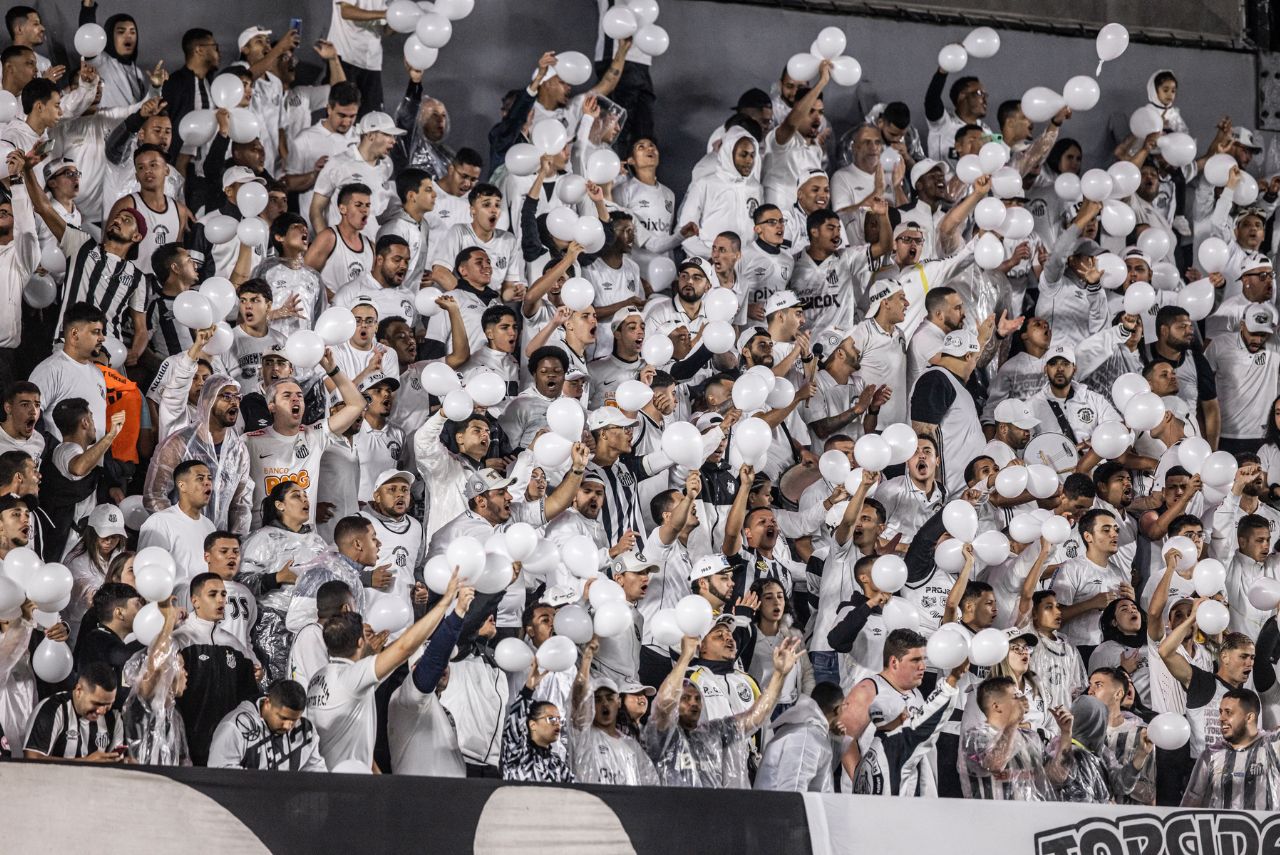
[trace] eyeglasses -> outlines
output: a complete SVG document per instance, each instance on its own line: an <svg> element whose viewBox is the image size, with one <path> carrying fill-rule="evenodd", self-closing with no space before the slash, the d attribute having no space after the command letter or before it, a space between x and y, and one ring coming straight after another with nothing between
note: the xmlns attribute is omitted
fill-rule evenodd
<svg viewBox="0 0 1280 855"><path fill-rule="evenodd" d="M556 715L547 715L534 718L533 721L544 720L553 725L561 725L563 721L562 716Z"/></svg>
<svg viewBox="0 0 1280 855"><path fill-rule="evenodd" d="M971 97L984 98L988 97L988 91L981 89L977 90L973 90L967 94Z"/></svg>
<svg viewBox="0 0 1280 855"><path fill-rule="evenodd" d="M1264 282L1270 282L1275 280L1275 276L1274 272L1263 272L1259 273L1245 273L1241 275L1245 277L1255 278Z"/></svg>
<svg viewBox="0 0 1280 855"><path fill-rule="evenodd" d="M83 174L77 170L72 169L70 170L63 170L55 174L52 178L65 177L73 179L79 179Z"/></svg>
<svg viewBox="0 0 1280 855"><path fill-rule="evenodd" d="M371 318L356 317L356 323L360 326L376 326L379 320L375 317Z"/></svg>
<svg viewBox="0 0 1280 855"><path fill-rule="evenodd" d="M759 221L758 225L778 226L783 224L784 220L780 218L771 218Z"/></svg>
<svg viewBox="0 0 1280 855"><path fill-rule="evenodd" d="M223 401L230 402L240 402L242 396L237 393L225 393L219 393L218 398Z"/></svg>
<svg viewBox="0 0 1280 855"><path fill-rule="evenodd" d="M1029 651L1029 646L1025 643L1011 643L1009 647L1010 652L1025 653Z"/></svg>
<svg viewBox="0 0 1280 855"><path fill-rule="evenodd" d="M923 246L924 241L923 237L914 237L900 236L895 240L911 245Z"/></svg>

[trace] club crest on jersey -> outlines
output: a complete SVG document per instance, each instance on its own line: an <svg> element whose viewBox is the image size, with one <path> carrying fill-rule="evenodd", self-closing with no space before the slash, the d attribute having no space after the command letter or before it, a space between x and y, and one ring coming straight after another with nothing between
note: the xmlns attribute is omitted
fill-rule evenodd
<svg viewBox="0 0 1280 855"><path fill-rule="evenodd" d="M228 649L225 653L227 665L228 668L235 669L237 665L234 652Z"/></svg>
<svg viewBox="0 0 1280 855"><path fill-rule="evenodd" d="M752 692L749 686L744 684L738 686L737 691L739 699L745 703L751 702L752 698Z"/></svg>
<svg viewBox="0 0 1280 855"><path fill-rule="evenodd" d="M309 449L305 443L297 443L294 447L295 459L302 460L308 457L310 452Z"/></svg>
<svg viewBox="0 0 1280 855"><path fill-rule="evenodd" d="M363 262L359 261L351 261L348 266L348 275L349 279L355 279L365 272L365 268Z"/></svg>
<svg viewBox="0 0 1280 855"><path fill-rule="evenodd" d="M1063 548L1065 553L1068 557L1073 559L1078 556L1078 545L1076 541L1072 540L1065 543Z"/></svg>
<svg viewBox="0 0 1280 855"><path fill-rule="evenodd" d="M409 560L408 551L402 546L396 546L393 550L392 557L393 563L398 567L403 568L407 568L409 564Z"/></svg>
<svg viewBox="0 0 1280 855"><path fill-rule="evenodd" d="M1253 358L1254 364L1260 366L1264 365L1266 358L1266 352L1260 352L1255 354Z"/></svg>
<svg viewBox="0 0 1280 855"><path fill-rule="evenodd" d="M401 452L401 444L395 440L388 443L387 449L392 458L399 459Z"/></svg>
<svg viewBox="0 0 1280 855"><path fill-rule="evenodd" d="M1087 424L1093 422L1095 415L1094 411L1091 409L1086 407L1079 410L1077 415L1081 422Z"/></svg>

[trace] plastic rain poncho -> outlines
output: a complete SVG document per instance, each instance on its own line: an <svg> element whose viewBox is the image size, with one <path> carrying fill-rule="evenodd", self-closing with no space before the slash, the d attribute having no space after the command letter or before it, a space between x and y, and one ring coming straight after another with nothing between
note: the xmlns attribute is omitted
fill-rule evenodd
<svg viewBox="0 0 1280 855"><path fill-rule="evenodd" d="M123 670L123 683L132 688L124 709L124 728L129 757L138 763L170 766L191 765L182 716L176 709L177 686L184 676L183 661L177 646L172 640L166 640L162 649L140 651L127 661Z"/></svg>
<svg viewBox="0 0 1280 855"><path fill-rule="evenodd" d="M410 167L424 169L435 182L444 177L455 156L454 152L442 142L448 135L450 127L448 111L440 100L422 92L421 85L411 86L397 109L395 119L398 126L409 132L407 139L407 153L402 154L403 149L398 145L394 158L399 168ZM429 122L434 125L438 120L442 123L439 137L433 141L428 137L425 127Z"/></svg>
<svg viewBox="0 0 1280 855"><path fill-rule="evenodd" d="M1057 800L1062 802L1105 804L1112 803L1122 796L1132 793L1141 781L1140 771L1130 763L1120 764L1106 747L1106 736L1108 713L1101 701L1090 696L1082 696L1073 703L1072 747L1062 763L1067 773L1066 780L1057 787ZM1049 748L1050 755L1057 752L1060 736Z"/></svg>
<svg viewBox="0 0 1280 855"><path fill-rule="evenodd" d="M32 621L20 617L8 622L0 639L0 749L6 741L12 757L22 758L22 749L27 723L37 703L36 680L27 654L34 625Z"/></svg>
<svg viewBox="0 0 1280 855"><path fill-rule="evenodd" d="M203 513L217 528L243 535L248 534L252 515L252 489L249 452L242 436L227 429L220 447L216 446L209 432L209 417L219 394L229 387L239 392L240 385L227 375L212 375L206 380L198 400L193 424L168 436L155 450L148 471L144 491L145 508L154 513L172 506L173 470L183 461L195 459L207 465L213 484L213 491Z"/></svg>
<svg viewBox="0 0 1280 855"><path fill-rule="evenodd" d="M255 653L266 670L268 683L288 676L288 659L292 634L286 627L286 617L295 588L294 584L278 584L274 576L291 561L293 571L301 576L303 566L328 549L324 540L307 525L297 533L277 524L255 530L243 543L240 569L235 579L250 589L258 599L259 616L251 631L251 639Z"/></svg>
<svg viewBox="0 0 1280 855"><path fill-rule="evenodd" d="M567 731L571 767L577 782L618 785L637 785L656 786L659 782L654 766L639 743L619 728L616 737L593 724L595 713L595 698L593 692L587 692L574 711L572 729Z"/></svg>
<svg viewBox="0 0 1280 855"><path fill-rule="evenodd" d="M772 723L773 734L765 746L762 763L755 781L755 789L798 792L832 792L834 788L832 771L833 753L828 722L820 707L809 695L801 695L795 705L778 716Z"/></svg>

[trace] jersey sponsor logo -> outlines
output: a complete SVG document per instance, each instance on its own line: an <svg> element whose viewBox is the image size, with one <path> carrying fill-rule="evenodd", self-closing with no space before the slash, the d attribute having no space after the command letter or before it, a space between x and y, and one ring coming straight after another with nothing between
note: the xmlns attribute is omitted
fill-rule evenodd
<svg viewBox="0 0 1280 855"><path fill-rule="evenodd" d="M269 493L282 482L288 481L296 483L305 490L310 488L311 482L308 470L304 469L296 473L286 472L276 475L267 475L264 480L265 491Z"/></svg>
<svg viewBox="0 0 1280 855"><path fill-rule="evenodd" d="M816 294L801 301L801 306L805 311L831 308L840 308L842 304L840 299L837 295L823 294Z"/></svg>

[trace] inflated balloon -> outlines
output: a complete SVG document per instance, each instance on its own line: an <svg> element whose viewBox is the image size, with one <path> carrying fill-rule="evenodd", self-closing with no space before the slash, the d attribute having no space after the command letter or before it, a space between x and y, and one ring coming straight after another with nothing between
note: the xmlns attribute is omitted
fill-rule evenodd
<svg viewBox="0 0 1280 855"><path fill-rule="evenodd" d="M1156 298L1155 290L1150 284L1138 281L1131 284L1125 292L1123 300L1123 309L1126 314L1135 315L1143 314L1155 304Z"/></svg>
<svg viewBox="0 0 1280 855"><path fill-rule="evenodd" d="M710 630L714 622L714 617L710 603L703 597L696 595L689 595L682 598L675 607L675 614L676 622L683 635L701 638Z"/></svg>
<svg viewBox="0 0 1280 855"><path fill-rule="evenodd" d="M939 51L938 58L938 67L949 74L960 71L966 66L968 59L968 54L960 44L948 44Z"/></svg>
<svg viewBox="0 0 1280 855"><path fill-rule="evenodd" d="M993 194L1002 199L1019 197L1023 195L1022 175L1014 168L1006 166L995 171L991 176L991 186Z"/></svg>
<svg viewBox="0 0 1280 855"><path fill-rule="evenodd" d="M641 28L634 37L634 42L637 49L648 56L655 57L665 54L670 46L670 39L666 30L662 27L655 24L651 24Z"/></svg>
<svg viewBox="0 0 1280 855"><path fill-rule="evenodd" d="M475 402L463 388L446 393L442 401L442 410L447 418L457 421L461 421L468 418L474 412Z"/></svg>
<svg viewBox="0 0 1280 855"><path fill-rule="evenodd" d="M266 223L258 217L254 216L240 221L237 226L236 233L237 238L241 243L253 247L260 247L265 245L268 237L268 229Z"/></svg>
<svg viewBox="0 0 1280 855"><path fill-rule="evenodd" d="M882 555L873 563L871 573L872 582L878 590L889 593L896 593L906 584L908 572L905 562L899 555Z"/></svg>
<svg viewBox="0 0 1280 855"><path fill-rule="evenodd" d="M41 309L51 306L57 296L57 285L51 278L33 273L28 280L23 290L23 301L32 308Z"/></svg>
<svg viewBox="0 0 1280 855"><path fill-rule="evenodd" d="M179 132L184 143L196 147L202 147L212 140L218 129L215 111L211 109L192 110L179 121ZM237 78L237 86L241 87ZM238 90L242 93L242 87Z"/></svg>
<svg viewBox="0 0 1280 855"><path fill-rule="evenodd" d="M615 399L619 407L624 410L633 412L647 405L653 399L653 389L639 380L627 380L620 384L615 392Z"/></svg>
<svg viewBox="0 0 1280 855"><path fill-rule="evenodd" d="M536 438L533 445L533 449L535 461L543 467L554 468L558 467L568 460L572 450L572 441L557 433L544 433Z"/></svg>
<svg viewBox="0 0 1280 855"><path fill-rule="evenodd" d="M230 110L230 136L233 143L245 144L259 138L262 132L262 124L257 114L250 109L237 107Z"/></svg>
<svg viewBox="0 0 1280 855"><path fill-rule="evenodd" d="M421 15L416 23L414 32L419 42L428 47L438 49L444 47L450 39L452 34L452 24L450 20L437 12L431 11Z"/></svg>
<svg viewBox="0 0 1280 855"><path fill-rule="evenodd" d="M568 173L559 177L556 182L556 198L570 206L575 205L583 198L587 190L587 183L585 178L576 174ZM552 209L556 210L569 210L567 209Z"/></svg>
<svg viewBox="0 0 1280 855"><path fill-rule="evenodd" d="M31 666L36 675L47 683L58 683L70 676L73 666L72 652L66 643L45 638L31 655Z"/></svg>
<svg viewBox="0 0 1280 855"><path fill-rule="evenodd" d="M580 244L586 252L591 253L597 252L603 248L606 239L601 221L594 215L584 215L579 217L574 227L573 240Z"/></svg>
<svg viewBox="0 0 1280 855"><path fill-rule="evenodd" d="M1121 421L1109 420L1097 425L1090 437L1089 442L1094 451L1105 460L1114 460L1123 455L1131 446L1134 438L1128 429Z"/></svg>
<svg viewBox="0 0 1280 855"><path fill-rule="evenodd" d="M1116 408L1123 413L1129 401L1136 395L1151 391L1148 381L1138 373L1129 372L1118 376L1111 387L1111 399Z"/></svg>
<svg viewBox="0 0 1280 855"><path fill-rule="evenodd" d="M393 31L399 33L409 33L414 31L418 20L424 12L411 0L393 0L387 7L384 15L387 26Z"/></svg>
<svg viewBox="0 0 1280 855"><path fill-rule="evenodd" d="M994 233L988 232L979 237L974 248L975 263L983 270L993 270L1005 262L1005 252L1003 242Z"/></svg>
<svg viewBox="0 0 1280 855"><path fill-rule="evenodd" d="M1221 272L1226 266L1230 255L1230 251L1226 243L1221 238L1209 237L1202 242L1197 251L1197 260L1202 271L1209 274Z"/></svg>
<svg viewBox="0 0 1280 855"><path fill-rule="evenodd" d="M577 665L577 649L572 640L564 636L551 636L536 651L535 658L540 669L551 672L564 672L572 670Z"/></svg>
<svg viewBox="0 0 1280 855"><path fill-rule="evenodd" d="M1108 23L1100 31L1096 39L1096 52L1100 61L1099 68L1103 62L1114 60L1124 53L1129 43L1129 35L1127 29L1119 23Z"/></svg>
<svg viewBox="0 0 1280 855"><path fill-rule="evenodd" d="M914 604L902 597L891 597L882 607L881 615L886 633L899 629L918 630L921 623L921 617Z"/></svg>
<svg viewBox="0 0 1280 855"><path fill-rule="evenodd" d="M816 38L815 45L821 58L831 60L842 54L846 46L846 38L844 34L838 27L829 26L822 29Z"/></svg>
<svg viewBox="0 0 1280 855"><path fill-rule="evenodd" d="M427 561L423 569L423 579L428 588L433 592L439 594L444 594L447 590L452 578L452 569L445 554L440 554Z"/></svg>
<svg viewBox="0 0 1280 855"><path fill-rule="evenodd" d="M1206 635L1216 635L1226 630L1230 622L1230 615L1227 606L1216 600L1207 600L1200 603L1195 615L1195 621L1198 628Z"/></svg>
<svg viewBox="0 0 1280 855"><path fill-rule="evenodd" d="M398 632L413 622L413 609L404 597L393 595L380 595L371 604L367 603L363 614L364 620L375 633L386 631L393 633Z"/></svg>
<svg viewBox="0 0 1280 855"><path fill-rule="evenodd" d="M216 77L210 86L210 96L215 106L225 110L236 109L244 98L244 83L236 74L224 73Z"/></svg>
<svg viewBox="0 0 1280 855"><path fill-rule="evenodd" d="M1185 133L1164 134L1158 138L1157 143L1160 154L1170 166L1179 167L1187 166L1195 160L1197 155L1197 143L1191 136Z"/></svg>
<svg viewBox="0 0 1280 855"><path fill-rule="evenodd" d="M317 334L310 330L295 330L285 342L284 355L293 365L295 369L304 371L318 365L324 357L325 349L324 340Z"/></svg>
<svg viewBox="0 0 1280 855"><path fill-rule="evenodd" d="M567 638L576 644L584 644L590 640L593 633L592 620L586 609L578 605L567 605L558 610L554 619L554 628L556 635Z"/></svg>
<svg viewBox="0 0 1280 855"><path fill-rule="evenodd" d="M979 229L992 230L1000 228L1005 221L1006 209L1002 201L996 198L988 197L978 202L974 210L974 220Z"/></svg>
<svg viewBox="0 0 1280 855"><path fill-rule="evenodd" d="M556 53L556 62L554 67L557 74L565 83L571 86L581 85L589 79L592 73L591 61L582 53L574 51Z"/></svg>
<svg viewBox="0 0 1280 855"><path fill-rule="evenodd" d="M438 59L439 53L438 49L427 46L414 33L406 39L402 51L403 57L407 65L418 71L424 71L432 67Z"/></svg>
<svg viewBox="0 0 1280 855"><path fill-rule="evenodd" d="M890 425L881 433L881 437L888 445L890 449L890 456L889 465L896 465L904 463L914 455L918 449L918 437L909 424L899 422Z"/></svg>
<svg viewBox="0 0 1280 855"><path fill-rule="evenodd" d="M634 620L630 609L625 602L616 600L607 602L595 607L594 624L594 633L601 638L611 638L621 635L629 629L634 627ZM597 580L592 586L593 595L596 585L609 580Z"/></svg>
<svg viewBox="0 0 1280 855"><path fill-rule="evenodd" d="M835 484L843 484L850 473L852 468L847 455L841 451L833 449L823 453L819 459L818 464L820 474L829 482Z"/></svg>
<svg viewBox="0 0 1280 855"><path fill-rule="evenodd" d="M934 555L934 562L938 568L953 573L960 571L964 565L965 559L963 552L964 542L951 538L937 545Z"/></svg>
<svg viewBox="0 0 1280 855"><path fill-rule="evenodd" d="M1214 289L1212 283L1205 279L1190 283L1177 294L1177 304L1187 311L1193 321L1202 320L1212 312L1214 300Z"/></svg>
<svg viewBox="0 0 1280 855"><path fill-rule="evenodd" d="M708 320L729 322L736 316L738 309L738 303L734 293L730 288L717 287L711 289L704 297L702 301L702 309Z"/></svg>
<svg viewBox="0 0 1280 855"><path fill-rule="evenodd" d="M0 123L6 123L12 120L19 114L20 108L20 103L17 97L5 90L0 90Z"/></svg>
<svg viewBox="0 0 1280 855"><path fill-rule="evenodd" d="M28 576L26 587L27 598L31 600L39 607L47 610L72 592L73 578L70 571L64 564L52 562L43 565Z"/></svg>
<svg viewBox="0 0 1280 855"><path fill-rule="evenodd" d="M1204 463L1213 452L1212 446L1200 436L1185 437L1178 445L1178 463L1193 476L1200 474Z"/></svg>
<svg viewBox="0 0 1280 855"><path fill-rule="evenodd" d="M215 316L213 308L206 296L200 292L187 290L182 292L174 299L172 309L175 320L180 324L192 329L204 329L213 325L215 321Z"/></svg>
<svg viewBox="0 0 1280 855"><path fill-rule="evenodd" d="M855 444L854 454L857 464L864 469L871 472L879 472L891 465L892 451L889 445L881 436L874 434L868 434L859 438Z"/></svg>
<svg viewBox="0 0 1280 855"><path fill-rule="evenodd" d="M1102 274L1100 283L1103 288L1110 290L1118 289L1128 278L1128 272L1124 261L1113 253L1105 252L1095 258L1095 264Z"/></svg>
<svg viewBox="0 0 1280 855"><path fill-rule="evenodd" d="M1139 168L1129 161L1118 161L1110 166L1107 171L1113 180L1113 197L1117 199L1126 198L1136 192L1141 182L1141 174Z"/></svg>
<svg viewBox="0 0 1280 855"><path fill-rule="evenodd" d="M786 64L787 75L794 80L804 83L810 82L817 76L821 59L810 53L799 53L792 56Z"/></svg>
<svg viewBox="0 0 1280 855"><path fill-rule="evenodd" d="M620 161L616 153L608 149L599 149L591 153L588 158L584 172L586 179L598 185L606 185L613 181L618 175L620 170Z"/></svg>
<svg viewBox="0 0 1280 855"><path fill-rule="evenodd" d="M1205 485L1213 487L1225 487L1232 483L1237 473L1238 465L1231 453L1224 451L1215 451L1206 458L1200 470L1200 476Z"/></svg>
<svg viewBox="0 0 1280 855"><path fill-rule="evenodd" d="M1182 280L1176 266L1170 262L1159 262L1153 266L1152 275L1152 284L1157 290L1176 291L1182 287Z"/></svg>
<svg viewBox="0 0 1280 855"><path fill-rule="evenodd" d="M1104 170L1095 168L1086 171L1080 179L1080 187L1083 197L1092 201L1103 202L1111 195L1114 186L1114 182L1109 173Z"/></svg>
<svg viewBox="0 0 1280 855"><path fill-rule="evenodd" d="M494 371L485 369L478 372L468 380L464 387L465 391L476 405L487 407L497 406L506 396L506 382Z"/></svg>
<svg viewBox="0 0 1280 855"><path fill-rule="evenodd" d="M335 346L342 344L350 340L355 334L357 326L356 320L350 309L340 306L332 306L324 311L316 320L313 330L319 335L326 345ZM443 363L428 363L441 365Z"/></svg>
<svg viewBox="0 0 1280 855"><path fill-rule="evenodd" d="M678 421L664 427L661 442L663 451L677 463L690 468L697 468L703 463L702 435L694 425L686 421Z"/></svg>
<svg viewBox="0 0 1280 855"><path fill-rule="evenodd" d="M1029 479L1029 474L1026 466L1008 466L997 473L995 484L996 493L1005 498L1015 498L1022 495L1026 490Z"/></svg>
<svg viewBox="0 0 1280 855"><path fill-rule="evenodd" d="M474 9L475 0L435 0L434 5L435 11L452 21L462 20L468 16Z"/></svg>
<svg viewBox="0 0 1280 855"><path fill-rule="evenodd" d="M1009 643L1004 631L995 628L987 628L976 634L971 641L969 659L972 664L981 667L990 667L1004 660L1008 656Z"/></svg>
<svg viewBox="0 0 1280 855"><path fill-rule="evenodd" d="M562 304L574 311L583 311L592 305L595 298L594 287L590 281L580 277L575 277L567 280L561 288L560 297Z"/></svg>
<svg viewBox="0 0 1280 855"><path fill-rule="evenodd" d="M74 35L73 43L78 54L85 59L92 59L97 57L105 50L107 42L107 35L103 27L95 23L87 23L80 26Z"/></svg>
<svg viewBox="0 0 1280 855"><path fill-rule="evenodd" d="M1154 227L1147 227L1137 239L1137 247L1150 258L1153 264L1166 257L1173 246L1172 238L1168 232L1162 229Z"/></svg>
<svg viewBox="0 0 1280 855"><path fill-rule="evenodd" d="M602 19L602 28L608 38L616 40L631 38L638 31L639 23L634 13L624 6L614 6L607 10Z"/></svg>
<svg viewBox="0 0 1280 855"><path fill-rule="evenodd" d="M567 243L574 239L578 216L572 207L561 206L552 209L547 213L545 222L548 232L555 238Z"/></svg>
<svg viewBox="0 0 1280 855"><path fill-rule="evenodd" d="M562 151L568 142L568 134L563 124L555 118L546 118L538 121L534 124L530 136L532 144L544 155L553 155Z"/></svg>
<svg viewBox="0 0 1280 855"><path fill-rule="evenodd" d="M1253 607L1261 611L1274 611L1280 603L1280 581L1269 577L1259 577L1247 591L1247 598Z"/></svg>
<svg viewBox="0 0 1280 855"><path fill-rule="evenodd" d="M235 237L238 223L235 219L227 215L218 214L209 218L203 225L205 237L213 244L218 245L227 243Z"/></svg>
<svg viewBox="0 0 1280 855"><path fill-rule="evenodd" d="M1210 558L1201 560L1195 565L1192 575L1192 580L1198 595L1202 597L1211 597L1224 590L1227 574L1226 568L1221 561Z"/></svg>
<svg viewBox="0 0 1280 855"><path fill-rule="evenodd" d="M977 535L978 520L976 510L972 504L962 499L957 499L949 502L943 507L942 516L942 521L947 532L957 539L964 542L971 542Z"/></svg>
<svg viewBox="0 0 1280 855"><path fill-rule="evenodd" d="M985 174L977 155L970 154L960 157L955 166L955 174L965 185L971 185Z"/></svg>
<svg viewBox="0 0 1280 855"><path fill-rule="evenodd" d="M1011 538L1019 543L1028 544L1033 542L1039 538L1042 526L1041 521L1029 513L1021 513L1012 517L1008 527Z"/></svg>
<svg viewBox="0 0 1280 855"><path fill-rule="evenodd" d="M593 580L589 592L588 599L592 607L597 609L609 602L615 602L626 603L626 593L621 585L611 579L601 577Z"/></svg>
<svg viewBox="0 0 1280 855"><path fill-rule="evenodd" d="M973 548L978 559L989 565L1001 564L1009 558L1011 551L1008 538L1000 531L993 530L984 532L978 535L973 542Z"/></svg>
<svg viewBox="0 0 1280 855"><path fill-rule="evenodd" d="M1046 499L1054 495L1058 490L1060 486L1057 473L1051 468L1043 464L1030 464L1026 467L1028 471L1028 492L1037 499Z"/></svg>
<svg viewBox="0 0 1280 855"><path fill-rule="evenodd" d="M1092 109L1098 102L1100 98L1100 89L1098 83L1091 77L1083 75L1070 78L1064 87L1062 95L1065 105L1073 111L1080 112Z"/></svg>
<svg viewBox="0 0 1280 855"><path fill-rule="evenodd" d="M796 390L791 381L784 377L776 377L773 386L766 400L766 405L772 409L780 409L789 405L795 398Z"/></svg>
<svg viewBox="0 0 1280 855"><path fill-rule="evenodd" d="M651 24L656 20L659 15L659 6L656 0L629 0L626 4L627 8L634 14L641 26Z"/></svg>
<svg viewBox="0 0 1280 855"><path fill-rule="evenodd" d="M1041 529L1041 536L1049 543L1055 545L1062 543L1069 539L1071 535L1071 523L1064 517L1055 515L1043 522Z"/></svg>
<svg viewBox="0 0 1280 855"><path fill-rule="evenodd" d="M658 335L645 340L641 347L641 355L647 364L657 367L665 365L671 360L674 352L674 346L668 336ZM706 336L704 330L704 344Z"/></svg>
<svg viewBox="0 0 1280 855"><path fill-rule="evenodd" d="M598 575L599 563L598 549L590 538L584 535L574 535L560 545L560 551L561 559L566 568L574 577L582 579L594 578Z"/></svg>
<svg viewBox="0 0 1280 855"><path fill-rule="evenodd" d="M831 78L839 86L855 86L860 82L862 75L862 68L859 62L855 58L847 56L839 56L833 60L831 70Z"/></svg>
<svg viewBox="0 0 1280 855"><path fill-rule="evenodd" d="M1252 205L1257 199L1259 192L1259 185L1252 175L1242 172L1234 189L1233 202L1238 205L1243 206Z"/></svg>
<svg viewBox="0 0 1280 855"><path fill-rule="evenodd" d="M149 647L162 630L165 619L156 602L149 602L137 611L132 626L132 631L139 642Z"/></svg>
<svg viewBox="0 0 1280 855"><path fill-rule="evenodd" d="M20 614L21 608L26 599L24 590L19 582L7 576L0 576L0 620L13 620Z"/></svg>
<svg viewBox="0 0 1280 855"><path fill-rule="evenodd" d="M533 661L534 652L524 640L518 638L508 637L498 642L494 649L494 661L501 670L507 673L522 673L528 670Z"/></svg>
<svg viewBox="0 0 1280 855"><path fill-rule="evenodd" d="M1058 198L1068 202L1078 202L1083 198L1080 177L1073 173L1062 173L1054 180L1054 192Z"/></svg>
<svg viewBox="0 0 1280 855"><path fill-rule="evenodd" d="M768 424L758 417L750 417L741 421L733 429L733 437L740 453L747 459L753 459L766 452L772 442L772 429Z"/></svg>
<svg viewBox="0 0 1280 855"><path fill-rule="evenodd" d="M1007 209L1000 230L1004 237L1013 240L1021 240L1031 235L1034 230L1035 224L1034 217L1028 209L1014 206Z"/></svg>
<svg viewBox="0 0 1280 855"><path fill-rule="evenodd" d="M949 628L952 624L946 624L929 637L926 648L926 657L930 664L944 671L951 671L969 658L970 647L969 640L962 630Z"/></svg>
<svg viewBox="0 0 1280 855"><path fill-rule="evenodd" d="M247 218L256 218L267 206L269 199L268 192L264 184L254 181L239 184L236 194L236 204L243 216Z"/></svg>
<svg viewBox="0 0 1280 855"><path fill-rule="evenodd" d="M460 581L473 582L484 572L485 552L480 541L473 537L467 536L461 536L451 541L445 552L445 557L449 567L458 569Z"/></svg>
<svg viewBox="0 0 1280 855"><path fill-rule="evenodd" d="M1131 133L1140 141L1150 135L1163 130L1163 118L1158 110L1153 105L1146 105L1139 108L1132 113L1129 120L1129 128Z"/></svg>
<svg viewBox="0 0 1280 855"><path fill-rule="evenodd" d="M1132 430L1139 431L1151 430L1160 424L1164 417L1166 410L1164 403L1161 397L1151 392L1144 392L1135 395L1128 401L1123 411L1125 422Z"/></svg>
<svg viewBox="0 0 1280 855"><path fill-rule="evenodd" d="M527 143L518 143L507 150L504 161L509 173L518 176L525 176L532 175L539 169L540 157L538 150L534 145Z"/></svg>
<svg viewBox="0 0 1280 855"><path fill-rule="evenodd" d="M571 442L581 441L585 421L585 417L582 407L577 400L565 397L559 397L551 402L546 411L546 422L554 433Z"/></svg>
<svg viewBox="0 0 1280 855"><path fill-rule="evenodd" d="M1203 174L1206 180L1214 186L1223 187L1229 181L1231 170L1237 167L1237 162L1231 154L1219 153L1210 157L1205 163Z"/></svg>
<svg viewBox="0 0 1280 855"><path fill-rule="evenodd" d="M754 411L763 407L771 390L771 385L762 380L758 375L748 374L743 375L733 384L732 399L735 406L744 412Z"/></svg>
<svg viewBox="0 0 1280 855"><path fill-rule="evenodd" d="M1037 86L1029 89L1023 95L1020 103L1022 111L1031 122L1045 122L1050 120L1065 106L1064 97L1048 87Z"/></svg>
<svg viewBox="0 0 1280 855"><path fill-rule="evenodd" d="M676 277L676 270L674 262L667 255L661 255L650 258L644 265L644 278L656 292L666 290Z"/></svg>
<svg viewBox="0 0 1280 855"><path fill-rule="evenodd" d="M164 567L152 564L134 570L135 582L134 587L148 602L155 602L167 600L172 595L176 580L174 574L166 571Z"/></svg>
<svg viewBox="0 0 1280 855"><path fill-rule="evenodd" d="M969 55L975 58L984 59L994 56L1000 48L1001 42L998 33L990 27L978 27L971 31L962 42L962 46Z"/></svg>
<svg viewBox="0 0 1280 855"><path fill-rule="evenodd" d="M645 628L651 633L655 642L661 646L679 648L682 640L683 634L676 622L674 608L663 608L653 615L652 620L646 622Z"/></svg>
<svg viewBox="0 0 1280 855"><path fill-rule="evenodd" d="M211 277L199 285L199 293L205 296L212 307L215 318L226 320L238 306L238 297L234 286L228 279L221 277ZM256 184L241 186L261 186ZM351 332L354 334L354 323Z"/></svg>
<svg viewBox="0 0 1280 855"><path fill-rule="evenodd" d="M1183 713L1166 712L1156 715L1147 726L1147 736L1156 747L1169 751L1181 749L1189 742L1191 735L1191 724Z"/></svg>
<svg viewBox="0 0 1280 855"><path fill-rule="evenodd" d="M516 522L510 524L502 534L504 545L509 556L515 561L523 561L531 555L537 547L539 535L530 523Z"/></svg>
<svg viewBox="0 0 1280 855"><path fill-rule="evenodd" d="M128 351L123 344L116 338L112 336L106 336L102 345L103 350L107 353L110 366L118 370L123 368L127 359Z"/></svg>
<svg viewBox="0 0 1280 855"><path fill-rule="evenodd" d="M442 398L452 392L461 388L461 383L456 372L442 362L431 362L422 367L420 376L422 388L433 396Z"/></svg>

